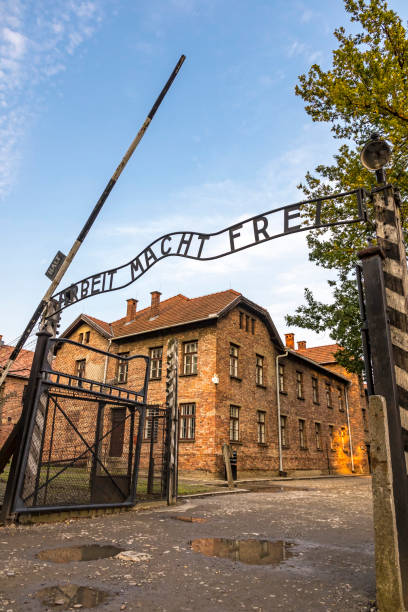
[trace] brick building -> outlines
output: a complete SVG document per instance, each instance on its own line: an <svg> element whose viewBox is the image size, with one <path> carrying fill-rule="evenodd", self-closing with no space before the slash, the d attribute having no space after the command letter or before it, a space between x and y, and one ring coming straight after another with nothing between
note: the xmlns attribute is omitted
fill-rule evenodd
<svg viewBox="0 0 408 612"><path fill-rule="evenodd" d="M142 354L151 356L148 401L150 406L163 406L165 401L165 368L167 343L171 337L177 337L179 344L179 373L178 396L180 416L179 445L179 466L181 471L209 476L223 473L222 446L226 441L238 454L238 476L262 474L273 475L281 471L291 474L351 472L352 462L357 473L368 472L367 457L364 444L364 404L357 378L350 378L333 359L334 347L327 347L325 355L309 353L315 349L307 349L304 342L296 352L292 333L286 335L288 347L283 344L268 312L236 291L230 290L192 299L179 294L161 302L159 291L152 292L151 306L138 312L136 299L127 300L126 315L110 324L87 315L81 315L64 331L63 336L79 343L85 347L64 344L55 357L55 369L106 382L113 381L132 389L137 382L127 369L126 361L120 362L114 372L106 368L102 359L91 357L86 345L126 356ZM80 414L77 419L85 419L86 415Z"/></svg>
<svg viewBox="0 0 408 612"><path fill-rule="evenodd" d="M0 447L2 446L15 424L19 419L22 407L22 401L24 389L27 384L29 376L34 352L23 349L13 365L4 383L0 389ZM2 343L2 337L0 334L0 367L7 361L14 347L6 345Z"/></svg>

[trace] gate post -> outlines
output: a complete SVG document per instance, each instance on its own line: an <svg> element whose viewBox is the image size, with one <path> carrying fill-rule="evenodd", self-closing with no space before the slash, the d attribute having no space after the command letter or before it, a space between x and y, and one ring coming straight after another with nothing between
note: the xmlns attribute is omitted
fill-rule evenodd
<svg viewBox="0 0 408 612"><path fill-rule="evenodd" d="M392 501L395 512L395 539L397 567L400 576L405 606L408 610L408 489L406 455L408 436L408 279L405 250L398 206L398 193L391 186L387 185L375 190L373 194L378 246L370 247L358 254L362 262L364 285L366 319L370 348L371 363L367 365L371 370L375 395L383 395L386 405L387 421L390 455L389 459L392 476ZM377 576L377 584L383 577Z"/></svg>
<svg viewBox="0 0 408 612"><path fill-rule="evenodd" d="M37 334L38 338L32 364L29 381L24 399L22 413L16 428L18 427L16 439L18 442L18 447L14 451L5 493L3 504L1 509L0 520L3 523L10 519L16 496L18 486L24 476L20 475L28 441L28 435L33 412L34 411L41 379L41 371L48 356L49 352L49 340L53 335L47 331L42 331ZM31 477L35 478L34 472Z"/></svg>
<svg viewBox="0 0 408 612"><path fill-rule="evenodd" d="M167 476L166 478L167 484L166 488L168 505L175 504L177 500L178 478L178 340L175 338L171 338L168 343L167 356L166 395L166 405L168 413L167 456Z"/></svg>

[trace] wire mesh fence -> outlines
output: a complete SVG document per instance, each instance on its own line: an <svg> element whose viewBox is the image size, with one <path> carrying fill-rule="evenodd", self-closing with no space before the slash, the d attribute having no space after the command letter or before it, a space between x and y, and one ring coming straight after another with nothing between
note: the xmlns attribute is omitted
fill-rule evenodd
<svg viewBox="0 0 408 612"><path fill-rule="evenodd" d="M132 505L138 500L164 497L166 493L166 463L167 411L159 406L146 406L148 359L143 356L117 355L67 340L59 341L51 340L49 344L54 344L56 356L50 369L49 350L44 353L49 357L43 361L39 385L35 394L31 394L32 404L20 472L17 477L14 512L24 512L43 509L123 505Z"/></svg>

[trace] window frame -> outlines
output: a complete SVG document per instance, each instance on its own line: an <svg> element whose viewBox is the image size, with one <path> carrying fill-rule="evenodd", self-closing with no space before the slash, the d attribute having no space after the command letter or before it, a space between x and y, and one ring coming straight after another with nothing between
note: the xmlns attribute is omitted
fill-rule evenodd
<svg viewBox="0 0 408 612"><path fill-rule="evenodd" d="M239 375L239 351L240 347L235 344L230 342L229 351L229 370L231 378L239 378L238 373ZM234 350L237 350L235 355Z"/></svg>
<svg viewBox="0 0 408 612"><path fill-rule="evenodd" d="M325 389L327 408L333 409L332 388L331 382L327 381L325 381Z"/></svg>
<svg viewBox="0 0 408 612"><path fill-rule="evenodd" d="M262 410L257 410L257 438L258 444L262 445L266 444L266 411Z"/></svg>
<svg viewBox="0 0 408 612"><path fill-rule="evenodd" d="M304 399L304 385L303 372L298 370L296 370L296 398L299 399Z"/></svg>
<svg viewBox="0 0 408 612"><path fill-rule="evenodd" d="M316 376L312 376L312 400L314 404L319 404L319 392L318 377Z"/></svg>
<svg viewBox="0 0 408 612"><path fill-rule="evenodd" d="M288 419L287 415L282 415L281 413L280 418L280 425L281 447L284 448L289 448L289 444L288 435L287 436L288 429L287 425L288 423Z"/></svg>
<svg viewBox="0 0 408 612"><path fill-rule="evenodd" d="M90 340L90 330L88 330L84 332L84 342L82 343L86 344L89 344Z"/></svg>
<svg viewBox="0 0 408 612"><path fill-rule="evenodd" d="M258 386L265 386L264 377L264 368L265 360L264 356L260 355L261 354L256 354L256 375L255 379ZM260 363L258 363L258 360L260 360Z"/></svg>
<svg viewBox="0 0 408 612"><path fill-rule="evenodd" d="M119 358L117 361L117 365L116 380L117 384L126 384L128 380L128 360L124 358L129 357L130 353L129 351L124 351L117 354Z"/></svg>
<svg viewBox="0 0 408 612"><path fill-rule="evenodd" d="M344 412L345 410L345 400L342 388L339 386L337 386L338 397L339 411Z"/></svg>
<svg viewBox="0 0 408 612"><path fill-rule="evenodd" d="M82 358L75 361L75 365L74 376L76 376L79 378L85 378L86 362L86 358ZM82 386L82 382L81 380L77 380L77 386L81 387Z"/></svg>
<svg viewBox="0 0 408 612"><path fill-rule="evenodd" d="M190 376L197 375L198 371L198 340L191 340L189 341L183 342L183 376ZM190 345L195 345L195 350L187 350ZM192 360L189 362L189 358ZM186 370L190 369L190 371Z"/></svg>
<svg viewBox="0 0 408 612"><path fill-rule="evenodd" d="M322 450L321 428L321 423L319 422L315 422L315 436L316 450Z"/></svg>
<svg viewBox="0 0 408 612"><path fill-rule="evenodd" d="M196 425L196 402L185 402L179 404L179 441L195 441ZM192 407L193 412L189 413L183 414L183 409L188 407ZM184 433L190 434L192 435L181 435Z"/></svg>
<svg viewBox="0 0 408 612"><path fill-rule="evenodd" d="M143 430L143 442L151 442L152 434L152 423L154 423L153 428L153 443L157 443L158 439L159 423L159 418L154 418L158 413L160 406L159 404L154 404L146 406L146 415L145 422Z"/></svg>
<svg viewBox="0 0 408 612"><path fill-rule="evenodd" d="M283 364L279 364L278 369L279 388L279 392L282 393L286 393L285 386L285 367Z"/></svg>
<svg viewBox="0 0 408 612"><path fill-rule="evenodd" d="M335 446L334 435L335 434L334 429L334 425L330 424L328 424L329 436L330 446L330 450L334 451L335 450Z"/></svg>
<svg viewBox="0 0 408 612"><path fill-rule="evenodd" d="M240 418L240 406L236 405L230 404L230 409L229 432L229 438L230 442L239 442L240 440L239 422Z"/></svg>
<svg viewBox="0 0 408 612"><path fill-rule="evenodd" d="M307 450L307 446L306 425L306 419L298 419L299 442L299 448L302 450Z"/></svg>
<svg viewBox="0 0 408 612"><path fill-rule="evenodd" d="M154 347L150 347L149 350L150 365L149 374L149 380L160 380L162 377L162 372L163 350L163 346L156 346ZM159 367L155 368L159 375L153 376L154 365L159 363ZM160 357L153 356L153 351L160 351Z"/></svg>

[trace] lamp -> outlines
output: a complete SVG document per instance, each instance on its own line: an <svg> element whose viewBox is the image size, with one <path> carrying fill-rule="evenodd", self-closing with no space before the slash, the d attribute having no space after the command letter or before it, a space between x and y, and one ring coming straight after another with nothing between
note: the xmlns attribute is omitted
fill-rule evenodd
<svg viewBox="0 0 408 612"><path fill-rule="evenodd" d="M379 134L372 134L370 139L364 146L360 154L360 159L363 166L368 169L376 172L377 181L380 183L386 183L385 172L383 168L386 164L388 164L391 158L391 148L385 140L380 139Z"/></svg>

